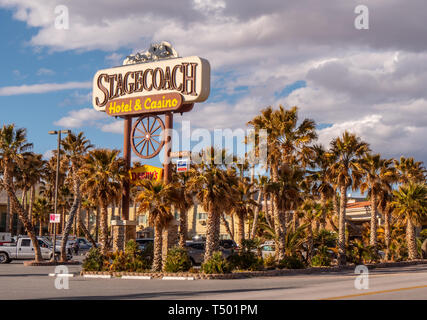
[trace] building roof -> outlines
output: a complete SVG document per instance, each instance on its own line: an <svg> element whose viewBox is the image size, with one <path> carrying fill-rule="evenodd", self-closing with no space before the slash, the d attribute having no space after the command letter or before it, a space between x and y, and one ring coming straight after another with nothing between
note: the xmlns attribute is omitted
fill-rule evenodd
<svg viewBox="0 0 427 320"><path fill-rule="evenodd" d="M359 201L361 202L348 203L346 207L348 209L362 208L366 207L370 207L370 201Z"/></svg>

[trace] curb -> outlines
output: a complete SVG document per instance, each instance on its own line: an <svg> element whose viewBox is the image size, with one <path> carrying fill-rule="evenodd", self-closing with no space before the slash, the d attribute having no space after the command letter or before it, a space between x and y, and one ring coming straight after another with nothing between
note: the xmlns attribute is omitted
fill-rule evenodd
<svg viewBox="0 0 427 320"><path fill-rule="evenodd" d="M140 280L150 280L153 278L150 276L128 276L124 275L126 276L117 277L115 278L124 279L129 279L129 280L133 279Z"/></svg>
<svg viewBox="0 0 427 320"><path fill-rule="evenodd" d="M86 278L98 278L109 279L113 277L110 275L104 275L88 274L84 274L83 277Z"/></svg>
<svg viewBox="0 0 427 320"><path fill-rule="evenodd" d="M195 280L195 278L193 277L182 277L168 276L164 276L163 275L162 280Z"/></svg>

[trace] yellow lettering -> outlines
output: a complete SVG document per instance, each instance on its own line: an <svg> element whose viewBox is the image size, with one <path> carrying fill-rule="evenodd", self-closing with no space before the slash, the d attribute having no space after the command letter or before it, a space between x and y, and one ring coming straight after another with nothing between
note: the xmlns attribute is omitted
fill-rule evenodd
<svg viewBox="0 0 427 320"><path fill-rule="evenodd" d="M140 103L140 99L137 99L135 102L134 110L136 111L140 111L142 108Z"/></svg>
<svg viewBox="0 0 427 320"><path fill-rule="evenodd" d="M150 106L148 106L151 102L151 98L147 98L144 103L144 108L148 110L150 110Z"/></svg>

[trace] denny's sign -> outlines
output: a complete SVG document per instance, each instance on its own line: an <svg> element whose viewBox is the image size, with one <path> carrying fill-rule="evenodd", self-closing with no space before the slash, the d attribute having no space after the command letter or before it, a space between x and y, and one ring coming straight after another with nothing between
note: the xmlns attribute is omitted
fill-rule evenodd
<svg viewBox="0 0 427 320"><path fill-rule="evenodd" d="M136 168L130 170L129 172L130 182L133 184L137 184L143 180L161 181L163 173L163 169L161 168L156 167L148 165L143 165L143 166Z"/></svg>
<svg viewBox="0 0 427 320"><path fill-rule="evenodd" d="M210 66L207 60L195 56L183 58L168 59L147 63L142 63L101 70L95 74L93 82L93 105L96 110L103 111L112 116L134 115L146 113L183 112L182 106L204 101L209 97L210 87Z"/></svg>

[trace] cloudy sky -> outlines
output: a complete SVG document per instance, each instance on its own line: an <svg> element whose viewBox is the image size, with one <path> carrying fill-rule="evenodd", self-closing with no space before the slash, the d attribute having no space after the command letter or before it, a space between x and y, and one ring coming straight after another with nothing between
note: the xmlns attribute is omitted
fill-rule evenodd
<svg viewBox="0 0 427 320"><path fill-rule="evenodd" d="M358 134L371 145L372 149L387 157L412 156L427 162L427 38L427 5L425 0L371 0L363 2L351 0L265 0L182 0L178 1L106 0L0 0L0 34L2 41L0 55L0 93L1 123L11 123L28 128L29 139L35 144L35 151L46 154L55 144L55 139L46 134L49 129L68 128L83 132L99 147L121 148L123 140L121 122L95 111L91 105L91 82L96 70L119 65L127 55L148 48L150 43L163 40L170 41L181 56L196 55L209 59L212 70L211 95L205 103L197 105L190 113L175 117L177 129L181 120L192 120L192 127L215 128L244 128L247 121L268 105L298 106L302 117L313 118L318 125L320 142L328 144L331 138L348 129ZM355 28L355 8L362 3L369 8L369 29L359 30ZM59 5L65 5L69 13L69 30L55 28Z"/></svg>

